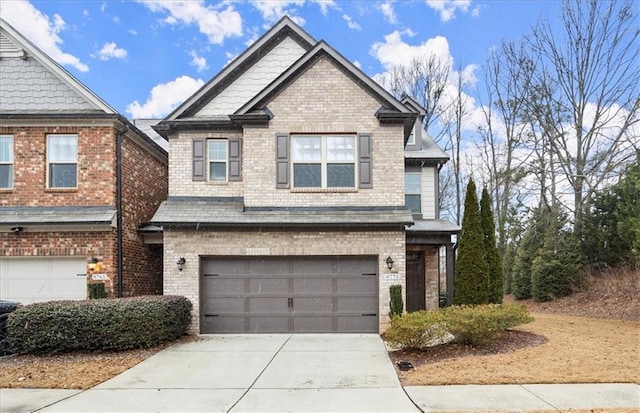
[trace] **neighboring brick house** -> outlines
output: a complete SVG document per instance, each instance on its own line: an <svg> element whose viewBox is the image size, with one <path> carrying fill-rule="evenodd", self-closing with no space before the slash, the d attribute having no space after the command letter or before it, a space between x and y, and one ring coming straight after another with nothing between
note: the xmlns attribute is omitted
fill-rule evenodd
<svg viewBox="0 0 640 413"><path fill-rule="evenodd" d="M156 142L119 114L3 20L0 20L0 297L25 303L58 299L85 299L87 294L87 282L104 282L112 297L162 293L162 246L145 244L138 228L149 220L167 193L167 154L162 142Z"/></svg>
<svg viewBox="0 0 640 413"><path fill-rule="evenodd" d="M154 128L169 140L169 195L151 221L164 229L164 293L186 295L194 304L193 330L203 333L222 332L382 332L388 323L390 285L405 284L406 253L408 249L424 259L422 291L422 308L438 306L438 246L451 244L451 236L458 228L437 219L437 167L446 161L446 156L427 145L436 146L424 135L425 145L409 142L422 111L412 101L400 102L323 41L316 41L286 16ZM416 219L405 205L405 152L416 156L407 159L407 168L424 167L424 187L429 192L419 201L430 213L416 211ZM409 235L405 228L416 222L427 222Z"/></svg>

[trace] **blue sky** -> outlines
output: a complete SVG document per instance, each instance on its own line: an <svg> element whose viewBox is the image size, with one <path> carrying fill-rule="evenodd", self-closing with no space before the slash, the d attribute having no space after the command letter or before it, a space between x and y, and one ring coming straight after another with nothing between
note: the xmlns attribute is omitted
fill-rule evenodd
<svg viewBox="0 0 640 413"><path fill-rule="evenodd" d="M433 53L450 62L454 68L464 67L481 82L480 68L490 49L505 39L518 40L543 13L558 15L559 1L480 1L476 0L366 1L222 1L70 1L2 0L0 15L114 108L127 117L163 117L241 52L283 15L289 15L317 40L323 39L371 76L384 73L392 63L403 63L420 54ZM475 85L479 94L482 89L479 83Z"/></svg>

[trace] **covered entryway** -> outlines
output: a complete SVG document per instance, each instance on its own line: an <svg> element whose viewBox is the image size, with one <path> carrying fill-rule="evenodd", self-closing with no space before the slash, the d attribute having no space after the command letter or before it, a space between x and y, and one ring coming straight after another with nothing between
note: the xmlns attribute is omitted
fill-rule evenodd
<svg viewBox="0 0 640 413"><path fill-rule="evenodd" d="M45 301L76 299L85 299L87 294L86 258L73 257L5 257L0 259L0 299L16 301L26 304Z"/></svg>
<svg viewBox="0 0 640 413"><path fill-rule="evenodd" d="M289 257L210 257L201 259L201 333L264 332L378 332L378 256L351 256Z"/></svg>
<svg viewBox="0 0 640 413"><path fill-rule="evenodd" d="M425 281L424 252L413 251L411 252L407 252L406 259L406 308L407 312L412 312L426 309Z"/></svg>

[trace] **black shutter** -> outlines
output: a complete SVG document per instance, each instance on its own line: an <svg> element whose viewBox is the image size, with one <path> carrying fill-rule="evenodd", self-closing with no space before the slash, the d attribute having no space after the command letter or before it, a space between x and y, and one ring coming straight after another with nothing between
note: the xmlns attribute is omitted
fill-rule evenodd
<svg viewBox="0 0 640 413"><path fill-rule="evenodd" d="M242 139L238 138L229 138L229 181L242 181Z"/></svg>
<svg viewBox="0 0 640 413"><path fill-rule="evenodd" d="M359 175L359 188L366 189L370 189L373 187L372 180L372 153L371 134L360 134L358 137L358 143L359 163L358 167Z"/></svg>
<svg viewBox="0 0 640 413"><path fill-rule="evenodd" d="M192 181L202 181L206 180L206 167L205 163L206 159L205 154L205 143L206 143L205 139L194 139L192 142Z"/></svg>
<svg viewBox="0 0 640 413"><path fill-rule="evenodd" d="M276 163L276 188L289 188L289 134L277 134L276 137L277 142Z"/></svg>

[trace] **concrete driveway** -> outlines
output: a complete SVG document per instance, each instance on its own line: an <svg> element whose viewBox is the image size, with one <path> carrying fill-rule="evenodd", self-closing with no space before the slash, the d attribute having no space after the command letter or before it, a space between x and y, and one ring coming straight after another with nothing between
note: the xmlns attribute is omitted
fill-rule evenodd
<svg viewBox="0 0 640 413"><path fill-rule="evenodd" d="M381 338L375 334L278 334L274 335L220 335L202 336L200 341L174 346L155 355L129 370L91 389L71 396L39 411L48 412L90 411L95 412L119 411L187 412L194 411L244 412L292 411L389 412L414 412L419 411L402 390Z"/></svg>

